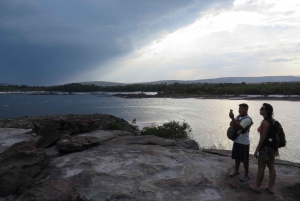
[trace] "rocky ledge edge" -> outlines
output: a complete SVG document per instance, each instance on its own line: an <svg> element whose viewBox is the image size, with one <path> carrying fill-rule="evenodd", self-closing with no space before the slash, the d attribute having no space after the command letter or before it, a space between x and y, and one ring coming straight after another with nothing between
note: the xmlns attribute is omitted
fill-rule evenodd
<svg viewBox="0 0 300 201"><path fill-rule="evenodd" d="M136 128L124 120L110 115L93 114L95 115L63 115L36 117L25 117L17 119L0 120L0 135L5 137L0 142L2 147L8 146L16 138L25 140L13 144L0 152L0 201L21 200L72 200L76 201L117 200L226 200L299 200L300 194L300 164L277 160L276 164L277 176L274 196L264 191L259 196L247 188L250 183L255 183L255 177L257 169L257 162L252 155L250 162L250 180L244 183L239 181L239 176L232 178L228 177L228 173L233 170L233 162L230 157L230 151L222 150L200 150L198 145L193 139L177 140L166 139L154 136L140 136ZM117 122L122 125L125 130L105 130L110 122ZM266 171L263 187L267 185L268 179L268 171Z"/></svg>

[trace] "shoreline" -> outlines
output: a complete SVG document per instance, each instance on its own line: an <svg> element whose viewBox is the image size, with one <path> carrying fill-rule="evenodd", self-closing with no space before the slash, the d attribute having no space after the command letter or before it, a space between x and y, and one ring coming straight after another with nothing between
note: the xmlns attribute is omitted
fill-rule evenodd
<svg viewBox="0 0 300 201"><path fill-rule="evenodd" d="M97 95L102 97L105 93L106 96L112 96L122 98L132 99L151 98L163 98L182 99L186 99L190 98L201 99L232 100L264 100L287 101L300 101L300 95L286 95L280 94L264 96L262 95L241 95L237 96L233 95L209 95L187 94L168 94L162 95L164 94L157 94L153 95L145 94L148 92L137 93L139 92L121 92L123 93L117 92L71 92L73 93L65 92L55 92L49 93L34 91L22 92L18 91L20 92L0 92L0 95L17 94L32 95L36 95L36 96L40 95L44 96L45 95ZM108 93L116 93L114 94L106 94Z"/></svg>
<svg viewBox="0 0 300 201"><path fill-rule="evenodd" d="M205 96L190 94L192 95L159 95L135 94L116 94L112 96L114 96L122 98L132 99L147 98L164 98L183 99L191 98L202 99L214 99L223 100L221 99L230 100L272 100L281 101L279 100L288 101L300 101L300 96L294 96L296 95L291 96L281 95L272 95L269 97L257 95L253 95L247 96L249 95L241 96L217 96L219 95L213 96Z"/></svg>

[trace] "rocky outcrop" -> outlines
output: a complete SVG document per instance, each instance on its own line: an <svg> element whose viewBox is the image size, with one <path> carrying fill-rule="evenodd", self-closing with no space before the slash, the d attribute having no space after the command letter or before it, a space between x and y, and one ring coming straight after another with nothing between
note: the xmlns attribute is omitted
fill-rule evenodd
<svg viewBox="0 0 300 201"><path fill-rule="evenodd" d="M0 128L13 128L32 129L34 133L38 133L40 129L46 126L51 124L62 134L66 133L71 135L74 134L104 129L110 122L115 122L123 126L127 130L133 132L137 129L133 126L123 119L111 115L101 114L91 114L89 115L59 115L41 116L33 117L27 116L19 118L11 118L0 120Z"/></svg>
<svg viewBox="0 0 300 201"><path fill-rule="evenodd" d="M138 137L128 136L102 141L98 146L79 152L69 154L51 159L47 168L47 176L32 185L32 188L15 197L15 200L104 200L184 200L192 201L205 200L292 200L298 199L300 169L294 166L277 165L277 177L275 190L276 194L271 196L264 190L260 196L248 189L249 183L255 183L256 167L255 156L250 162L250 180L244 183L240 182L239 177L229 178L228 173L233 169L233 163L229 156L231 151L210 150L209 152L184 148L172 140L166 144L166 140L158 137L142 136ZM267 173L262 186L268 185ZM127 142L133 142L132 138L137 138L133 144Z"/></svg>
<svg viewBox="0 0 300 201"><path fill-rule="evenodd" d="M30 141L24 141L16 143L4 151L2 149L6 146L0 146L1 150L0 161L0 195L5 197L13 195L23 194L26 189L34 189L38 187L32 184L40 181L39 177L42 171L47 165L48 159L72 152L81 151L97 145L101 142L97 137L89 136L71 136L71 135L93 131L105 128L112 122L128 130L134 131L135 127L130 126L126 121L110 115L98 115L74 115L41 117L37 118L24 117L20 119L8 119L2 122L2 126L7 127L14 126L20 128L25 128L32 127L32 131L36 137L31 140L32 136L27 134L31 132L23 130L18 132L14 131L14 132L19 134L10 135L7 133L2 134L4 136L19 136L22 131L29 138L21 137L23 139L27 139ZM56 183L49 179L43 183L42 188L39 184L38 188L48 189ZM113 134L109 139L115 138L120 135ZM33 194L33 191L26 191L26 195ZM60 201L60 195L56 198ZM58 192L53 192L54 196ZM1 132L8 130L2 129ZM8 132L11 133L11 128Z"/></svg>
<svg viewBox="0 0 300 201"><path fill-rule="evenodd" d="M106 129L107 125L113 122L123 127L129 131L133 131L137 129L136 128L123 119L117 118L111 115L98 115L74 115L58 116L60 117L54 116L50 118L43 118L32 121L34 126L33 131L39 135L43 128L47 127L51 127L57 130L60 138L63 138L64 136L71 135L99 130Z"/></svg>
<svg viewBox="0 0 300 201"><path fill-rule="evenodd" d="M0 155L0 200L6 201L13 200L17 201L72 200L82 201L105 200L179 200L189 201L210 200L299 200L300 185L300 164L276 160L277 177L274 196L264 191L260 196L248 189L249 183L255 183L257 167L257 160L251 155L250 160L250 180L244 183L239 181L239 176L232 178L228 177L228 173L232 171L234 164L230 157L230 151L220 150L199 150L198 144L192 139L178 140L166 139L154 136L137 136L131 132L124 131L102 130L98 129L93 131L75 134L79 129L86 128L75 123L74 130L62 129L61 124L55 124L53 132L49 127L45 132L41 130L52 124L51 120L49 124L39 123L38 136L26 142L20 142L13 145ZM263 186L267 186L268 176L267 170L263 184ZM44 140L54 133L53 140ZM64 135L62 131L67 131Z"/></svg>
<svg viewBox="0 0 300 201"><path fill-rule="evenodd" d="M33 131L25 133L33 133L34 135L43 136L43 142L39 146L39 148L46 148L51 146L57 142L58 140L67 138L72 135L106 129L111 129L111 123L114 123L114 125L117 125L123 129L129 131L133 133L137 132L137 127L133 126L123 119L118 118L111 115L94 114L90 115L55 115L51 116L29 117L24 117L16 119L10 119L0 120L0 127L11 128L9 127L20 128L31 128Z"/></svg>

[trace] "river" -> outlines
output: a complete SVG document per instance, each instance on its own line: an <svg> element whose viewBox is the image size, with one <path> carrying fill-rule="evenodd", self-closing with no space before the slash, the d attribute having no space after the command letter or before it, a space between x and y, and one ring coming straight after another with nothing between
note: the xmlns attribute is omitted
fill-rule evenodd
<svg viewBox="0 0 300 201"><path fill-rule="evenodd" d="M274 108L274 118L278 120L282 125L286 134L287 142L287 147L279 149L280 155L280 159L296 162L300 162L300 132L298 128L300 118L298 114L300 105L300 102L269 100L271 101L251 100L228 100L206 99L189 98L185 99L159 98L137 99L127 99L103 95L82 94L74 95L38 95L16 94L0 94L0 119L28 116L64 114L88 114L97 113L110 114L124 119L130 122L135 118L138 124L143 125L153 123L159 124L169 120L173 120L186 121L192 128L193 137L199 144L201 148L214 148L230 150L232 146L232 141L228 139L226 133L230 120L228 116L229 110L233 109L234 114L238 116L238 105L246 102L249 106L249 114L252 118L254 123L250 132L250 152L253 153L259 140L259 134L256 129L260 124L263 118L259 114L259 110L264 102L270 103Z"/></svg>

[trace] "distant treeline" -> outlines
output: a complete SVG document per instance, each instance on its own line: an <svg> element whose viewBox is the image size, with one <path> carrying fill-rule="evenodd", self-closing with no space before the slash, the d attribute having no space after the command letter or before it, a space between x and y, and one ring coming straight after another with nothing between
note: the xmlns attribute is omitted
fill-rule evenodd
<svg viewBox="0 0 300 201"><path fill-rule="evenodd" d="M23 91L23 92L30 91L44 91L46 87L39 86L35 86L19 85L11 85L1 86L0 84L0 91L2 92L6 92Z"/></svg>
<svg viewBox="0 0 300 201"><path fill-rule="evenodd" d="M168 85L164 90L163 93L170 94L188 94L211 95L240 95L244 94L251 95L269 95L273 94L294 95L300 95L300 83L274 83L252 84L248 84L244 83L238 84L223 83L217 84L200 84L202 85L192 84L184 85L176 83L172 85Z"/></svg>
<svg viewBox="0 0 300 201"><path fill-rule="evenodd" d="M138 91L145 92L156 92L170 95L174 94L183 94L216 95L239 95L243 94L256 95L268 95L272 94L295 95L300 95L300 82L285 82L283 83L272 83L250 84L243 83L237 84L224 83L216 84L184 84L176 83L168 85L164 83L152 85L148 84L134 84L122 86L108 86L86 85L76 83L63 85L46 87L36 86L16 85L0 86L0 91L4 92L13 91L42 91L51 92L55 91L68 92L94 92L98 91L109 92L134 92Z"/></svg>

